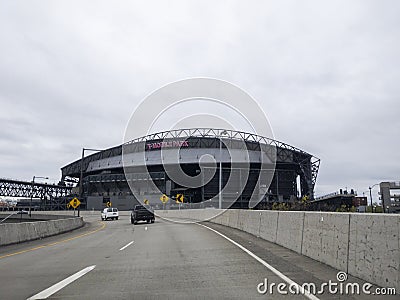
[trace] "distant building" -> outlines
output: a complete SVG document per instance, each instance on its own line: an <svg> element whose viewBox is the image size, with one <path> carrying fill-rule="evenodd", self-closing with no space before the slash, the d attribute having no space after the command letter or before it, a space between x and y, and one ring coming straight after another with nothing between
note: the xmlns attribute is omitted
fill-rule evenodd
<svg viewBox="0 0 400 300"><path fill-rule="evenodd" d="M365 196L361 197L354 197L353 200L353 205L354 207L367 206L367 197Z"/></svg>
<svg viewBox="0 0 400 300"><path fill-rule="evenodd" d="M309 207L310 210L319 211L340 211L343 209L349 211L354 207L356 209L360 206L364 206L367 200L366 197L356 197L357 193L352 189L349 191L340 189L339 191L325 195L321 197L316 198L316 200L310 202Z"/></svg>
<svg viewBox="0 0 400 300"><path fill-rule="evenodd" d="M400 182L381 182L380 185L380 193L382 202L383 210L386 213L400 213L400 194L394 194L396 190L400 193Z"/></svg>

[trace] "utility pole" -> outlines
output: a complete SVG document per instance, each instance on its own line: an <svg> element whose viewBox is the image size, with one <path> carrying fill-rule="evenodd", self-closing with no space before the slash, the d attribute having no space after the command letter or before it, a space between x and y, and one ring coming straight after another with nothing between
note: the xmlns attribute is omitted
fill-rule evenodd
<svg viewBox="0 0 400 300"><path fill-rule="evenodd" d="M34 183L36 178L46 179L50 179L47 177L37 176L33 176L31 187L30 203L29 210L29 217L31 217L32 207L33 194L34 188Z"/></svg>

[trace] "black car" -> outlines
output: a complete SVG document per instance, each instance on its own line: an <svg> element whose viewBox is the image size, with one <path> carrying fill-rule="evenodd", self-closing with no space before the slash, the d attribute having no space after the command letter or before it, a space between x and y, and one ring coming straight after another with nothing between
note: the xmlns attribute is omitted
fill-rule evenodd
<svg viewBox="0 0 400 300"><path fill-rule="evenodd" d="M145 221L148 223L154 223L155 219L154 213L150 206L145 206L141 205L137 205L132 209L131 214L131 224L137 224L138 221Z"/></svg>

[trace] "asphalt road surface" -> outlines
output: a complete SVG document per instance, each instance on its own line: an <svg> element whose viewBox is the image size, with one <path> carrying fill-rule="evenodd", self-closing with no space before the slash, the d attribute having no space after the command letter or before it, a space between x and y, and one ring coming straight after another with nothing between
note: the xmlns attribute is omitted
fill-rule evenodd
<svg viewBox="0 0 400 300"><path fill-rule="evenodd" d="M359 295L342 295L325 293L316 297L300 295L280 294L275 287L272 293L260 294L257 290L258 285L267 279L268 284L294 282L298 284L314 282L317 286L329 280L335 280L338 271L288 250L237 230L213 224L180 224L167 222L158 218L154 224L145 224L131 225L128 212L122 212L119 221L100 221L100 213L84 213L85 227L72 232L40 240L0 248L0 299L82 299L287 299L378 299L378 297ZM349 276L348 281L361 284L364 282ZM399 299L394 296L380 299Z"/></svg>

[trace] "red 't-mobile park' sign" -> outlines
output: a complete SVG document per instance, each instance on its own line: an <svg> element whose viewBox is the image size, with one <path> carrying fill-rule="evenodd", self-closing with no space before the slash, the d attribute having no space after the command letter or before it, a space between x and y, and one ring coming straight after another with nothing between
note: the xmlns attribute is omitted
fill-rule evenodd
<svg viewBox="0 0 400 300"><path fill-rule="evenodd" d="M189 147L189 145L188 141L184 140L186 141L171 141L163 142L147 143L146 146L146 150L156 149L167 148L187 147Z"/></svg>

